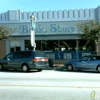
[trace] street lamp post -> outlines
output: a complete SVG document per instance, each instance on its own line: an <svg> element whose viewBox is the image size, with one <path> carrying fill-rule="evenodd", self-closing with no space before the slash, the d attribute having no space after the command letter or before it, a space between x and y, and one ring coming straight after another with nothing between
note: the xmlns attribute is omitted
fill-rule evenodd
<svg viewBox="0 0 100 100"><path fill-rule="evenodd" d="M34 52L36 47L35 38L35 34L36 22L36 18L32 15L30 16L31 24L31 47L32 45Z"/></svg>
<svg viewBox="0 0 100 100"><path fill-rule="evenodd" d="M79 53L78 55L79 49L79 42L80 41L76 40L76 56L78 60L79 58Z"/></svg>

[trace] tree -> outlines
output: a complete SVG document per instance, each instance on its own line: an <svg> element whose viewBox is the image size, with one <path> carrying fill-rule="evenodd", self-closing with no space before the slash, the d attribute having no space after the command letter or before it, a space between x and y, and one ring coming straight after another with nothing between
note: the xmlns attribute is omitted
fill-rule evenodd
<svg viewBox="0 0 100 100"><path fill-rule="evenodd" d="M98 46L100 43L100 27L99 22L91 21L89 21L84 23L78 24L79 29L81 30L81 34L79 34L79 38L80 37L87 42L85 44L83 47L86 47L89 43L94 42L95 44L96 49L95 47L96 51L97 54L98 52Z"/></svg>
<svg viewBox="0 0 100 100"><path fill-rule="evenodd" d="M1 27L0 25L0 41L4 39L7 39L11 37L11 33L12 29L8 27L6 27L2 25Z"/></svg>

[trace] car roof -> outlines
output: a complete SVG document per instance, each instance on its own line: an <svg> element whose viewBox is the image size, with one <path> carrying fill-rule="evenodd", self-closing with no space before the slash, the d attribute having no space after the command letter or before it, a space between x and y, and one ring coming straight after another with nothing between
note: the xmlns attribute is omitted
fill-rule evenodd
<svg viewBox="0 0 100 100"><path fill-rule="evenodd" d="M30 50L26 51L14 51L17 52L43 52L41 51L37 51Z"/></svg>

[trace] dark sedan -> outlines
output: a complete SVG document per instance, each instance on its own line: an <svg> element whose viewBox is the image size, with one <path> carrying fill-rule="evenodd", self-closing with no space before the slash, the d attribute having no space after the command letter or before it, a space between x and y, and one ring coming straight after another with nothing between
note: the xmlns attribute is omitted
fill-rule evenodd
<svg viewBox="0 0 100 100"><path fill-rule="evenodd" d="M100 55L87 55L89 56L85 56L78 60L67 61L64 65L64 66L68 71L79 70L83 70L96 71L100 72Z"/></svg>

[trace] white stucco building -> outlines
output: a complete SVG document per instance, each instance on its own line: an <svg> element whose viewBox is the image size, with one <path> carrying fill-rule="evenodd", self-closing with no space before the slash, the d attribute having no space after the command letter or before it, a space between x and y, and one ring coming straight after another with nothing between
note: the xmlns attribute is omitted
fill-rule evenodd
<svg viewBox="0 0 100 100"><path fill-rule="evenodd" d="M35 34L36 44L36 48L37 50L48 51L54 51L58 50L61 51L66 50L66 51L70 49L75 50L76 47L79 40L79 44L80 50L84 43L81 40L78 36L78 34L80 34L77 24L83 22L90 20L95 20L100 22L100 6L96 7L98 8L79 9L69 10L47 11L41 11L35 12L37 11L29 12L24 12L20 10L9 10L6 12L0 13L0 25L3 25L8 26L15 29L15 30L12 34L13 38L9 40L6 40L6 42L2 41L0 44L2 48L0 51L2 53L0 56L1 57L5 54L6 54L12 51L25 50L31 50L32 48L30 45L30 32L31 28L30 15L34 15L37 19Z"/></svg>

